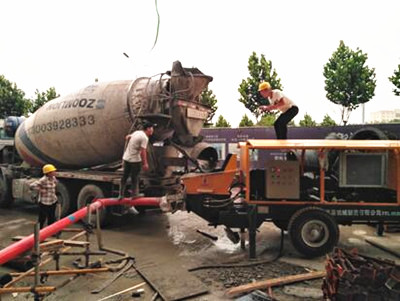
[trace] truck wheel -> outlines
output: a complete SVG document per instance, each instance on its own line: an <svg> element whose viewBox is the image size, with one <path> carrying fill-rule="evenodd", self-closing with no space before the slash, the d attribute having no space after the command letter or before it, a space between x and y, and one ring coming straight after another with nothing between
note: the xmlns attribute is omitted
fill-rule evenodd
<svg viewBox="0 0 400 301"><path fill-rule="evenodd" d="M289 232L294 248L299 252L309 258L321 256L331 251L337 243L339 239L339 229L337 223L330 214L319 208L315 207L307 207L296 212L289 221Z"/></svg>
<svg viewBox="0 0 400 301"><path fill-rule="evenodd" d="M88 184L83 187L80 191L77 198L77 208L80 209L87 206L88 204L92 203L94 199L99 198L104 198L104 193L102 189L98 186L93 184ZM107 212L106 208L104 208L99 210L100 218L100 223L102 226L106 224L107 216ZM96 212L92 212L90 223L94 225L96 225Z"/></svg>
<svg viewBox="0 0 400 301"><path fill-rule="evenodd" d="M71 205L71 200L69 192L67 187L64 183L60 182L58 182L56 186L56 192L57 198L61 205L61 218L66 216L70 211Z"/></svg>
<svg viewBox="0 0 400 301"><path fill-rule="evenodd" d="M11 185L10 183L2 171L0 171L0 207L5 208L12 206L13 200L11 193Z"/></svg>

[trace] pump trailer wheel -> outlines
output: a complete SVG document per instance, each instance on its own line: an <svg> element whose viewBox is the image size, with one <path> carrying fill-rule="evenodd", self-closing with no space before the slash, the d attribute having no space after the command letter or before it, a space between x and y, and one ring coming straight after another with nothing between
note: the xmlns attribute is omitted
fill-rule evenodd
<svg viewBox="0 0 400 301"><path fill-rule="evenodd" d="M339 229L336 222L332 216L320 208L316 207L308 207L298 210L292 217L289 222L289 232L294 248L299 252L309 258L321 256L332 251L339 239Z"/></svg>

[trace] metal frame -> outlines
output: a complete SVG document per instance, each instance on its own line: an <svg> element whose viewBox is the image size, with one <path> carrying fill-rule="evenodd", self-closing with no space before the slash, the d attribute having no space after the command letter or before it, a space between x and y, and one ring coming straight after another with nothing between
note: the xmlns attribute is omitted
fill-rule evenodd
<svg viewBox="0 0 400 301"><path fill-rule="evenodd" d="M319 151L320 162L323 162L328 150L365 150L382 152L385 151L393 152L395 160L395 164L396 182L395 187L397 199L397 203L374 203L346 202L327 202L325 199L325 170L323 164L320 164L320 201L303 201L299 200L263 201L250 199L250 189L246 189L246 194L245 201L249 204L262 205L266 206L275 205L291 205L299 206L300 205L309 205L329 207L330 206L345 206L387 207L400 206L400 141L394 140L315 140L317 139L301 140L294 139L290 140L249 140L246 142L239 142L241 157L240 168L246 177L245 179L246 187L250 187L250 166L249 151L253 149L280 150L289 150L294 149L302 151L300 167L302 173L304 165L304 154L306 150L315 150Z"/></svg>

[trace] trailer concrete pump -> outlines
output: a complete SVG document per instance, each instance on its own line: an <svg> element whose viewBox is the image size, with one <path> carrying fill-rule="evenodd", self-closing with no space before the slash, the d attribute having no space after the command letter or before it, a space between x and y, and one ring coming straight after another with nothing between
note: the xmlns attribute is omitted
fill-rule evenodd
<svg viewBox="0 0 400 301"><path fill-rule="evenodd" d="M288 231L293 245L297 251L307 257L321 256L331 251L339 239L339 225L399 223L400 217L400 140L342 140L330 139L249 140L238 143L239 154L229 154L220 170L210 173L193 173L182 176L186 189L186 208L205 219L212 226L225 226L230 236L240 238L239 233L232 230L236 229L243 233L248 232L250 257L254 258L256 253L256 231L264 221L272 222L283 231ZM262 167L253 168L255 162L264 162ZM237 155L240 159L238 168L236 162Z"/></svg>

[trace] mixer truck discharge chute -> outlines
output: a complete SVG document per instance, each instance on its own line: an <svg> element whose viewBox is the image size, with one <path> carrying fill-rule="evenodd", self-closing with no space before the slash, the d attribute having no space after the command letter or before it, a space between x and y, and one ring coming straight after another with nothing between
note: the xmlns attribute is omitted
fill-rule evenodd
<svg viewBox="0 0 400 301"><path fill-rule="evenodd" d="M204 170L213 170L218 160L217 150L202 141L200 133L210 111L209 107L201 103L200 95L213 77L204 74L196 68L183 68L180 62L175 61L171 70L153 77L142 77L135 80L124 80L93 84L74 93L51 100L45 104L19 126L15 134L15 147L21 159L33 167L39 167L49 163L54 164L59 171L56 176L60 181L59 198L64 199L63 210L64 215L74 207L80 208L97 197L115 197L121 177L120 165L125 143L124 137L135 130L139 129L144 120L157 124L148 148L149 170L141 174L141 190L147 196L157 196L179 194L182 189L180 175L192 167ZM23 169L2 165L0 177L0 206L10 205L10 199L30 199L28 186L34 176L41 176L30 169ZM77 198L77 204L73 203Z"/></svg>

